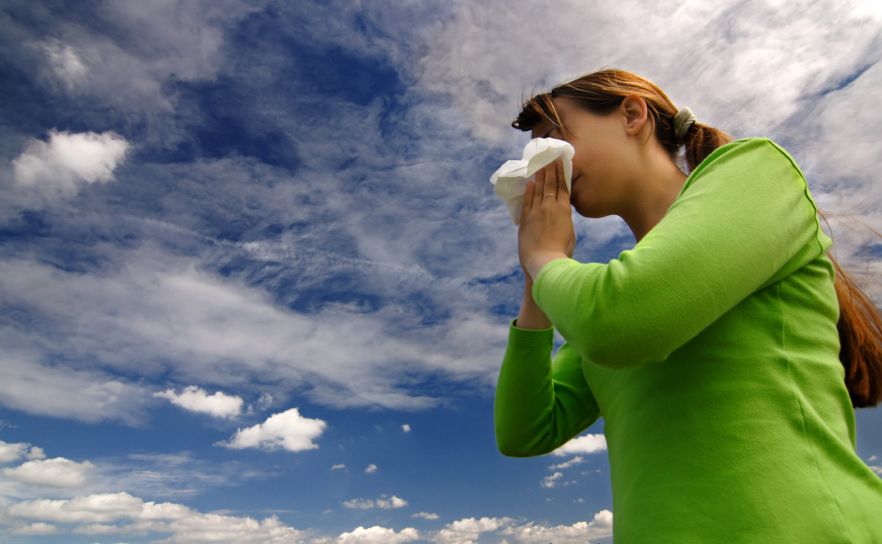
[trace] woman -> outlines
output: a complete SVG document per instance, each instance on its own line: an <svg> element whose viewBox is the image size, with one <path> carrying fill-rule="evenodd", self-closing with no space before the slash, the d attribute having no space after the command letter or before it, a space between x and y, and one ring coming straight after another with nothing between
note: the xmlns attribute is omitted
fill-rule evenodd
<svg viewBox="0 0 882 544"><path fill-rule="evenodd" d="M519 255L527 278L522 310L513 324L498 383L495 406L497 443L507 456L533 456L550 452L604 417L613 489L614 533L617 543L695 542L882 543L882 481L855 455L854 406L876 405L880 396L879 312L844 275L835 280L837 267L826 254L832 242L823 232L804 177L788 154L765 138L732 142L723 132L695 122L687 108L679 112L659 88L634 74L609 69L579 78L527 101L513 126L537 136L564 139L574 146L572 194L568 194L560 163L545 168L527 188L519 230ZM634 232L638 244L607 264L574 262L570 205L584 217L621 216ZM567 341L551 361L554 326ZM690 174L687 179L674 162L682 146Z"/></svg>

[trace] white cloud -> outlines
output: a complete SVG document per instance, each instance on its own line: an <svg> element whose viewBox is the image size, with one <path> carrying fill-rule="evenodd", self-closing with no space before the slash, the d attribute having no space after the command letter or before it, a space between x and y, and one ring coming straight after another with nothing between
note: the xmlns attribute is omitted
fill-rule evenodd
<svg viewBox="0 0 882 544"><path fill-rule="evenodd" d="M29 187L36 187L46 195L56 195L69 196L77 192L80 185L101 182L107 182L113 179L113 172L123 160L131 145L122 137L112 132L96 133L92 132L80 133L59 132L53 129L49 134L49 142L33 139L23 154L13 161L14 175L17 185Z"/></svg>
<svg viewBox="0 0 882 544"><path fill-rule="evenodd" d="M565 469L578 464L584 462L583 457L577 456L572 459L568 461L558 464L547 467L551 470Z"/></svg>
<svg viewBox="0 0 882 544"><path fill-rule="evenodd" d="M194 513L188 508L180 504L146 502L127 493L115 493L113 494L96 494L65 500L38 499L29 501L24 501L11 505L8 509L9 515L20 518L60 523L109 523L125 518L140 520L167 519L181 519Z"/></svg>
<svg viewBox="0 0 882 544"><path fill-rule="evenodd" d="M0 403L32 413L97 421L103 419L137 420L150 393L102 369L119 370L123 375L148 376L170 373L169 379L197 384L208 375L212 384L241 384L243 373L256 381L271 384L282 396L301 389L314 402L342 407L369 406L415 409L436 406L438 399L410 392L399 379L409 373L445 370L455 377L490 384L496 370L487 354L503 344L508 330L491 316L452 319L436 327L411 329L407 335L388 333L388 322L411 311L392 303L374 314L332 304L319 313L307 316L278 306L261 291L205 271L189 260L180 260L146 245L126 256L121 267L103 275L64 271L32 258L0 260L0 297L9 304L19 305L40 316L47 328L26 334L11 324L0 324ZM43 362L60 358L81 362L74 368L56 364L50 371ZM447 347L426 355L424 347L428 343Z"/></svg>
<svg viewBox="0 0 882 544"><path fill-rule="evenodd" d="M447 524L444 529L437 532L432 541L441 544L467 544L472 541L478 539L481 533L491 531L495 531L510 524L514 521L508 517L498 518L491 518L483 517L479 519L473 518L467 518Z"/></svg>
<svg viewBox="0 0 882 544"><path fill-rule="evenodd" d="M188 410L200 413L206 413L216 417L227 418L234 418L241 414L243 401L240 397L226 394L220 391L210 395L203 389L197 386L189 386L180 394L176 394L174 390L170 389L163 392L154 393L154 397L166 398L176 405Z"/></svg>
<svg viewBox="0 0 882 544"><path fill-rule="evenodd" d="M540 484L543 488L553 488L557 484L557 480L563 477L563 473L559 472L555 472L554 474L544 477Z"/></svg>
<svg viewBox="0 0 882 544"><path fill-rule="evenodd" d="M494 1L459 4L444 25L438 25L427 43L428 54L420 59L420 84L428 90L450 96L464 124L479 138L497 142L513 131L507 125L516 112L520 94L535 87L542 92L554 84L603 67L619 67L644 75L659 84L678 106L689 105L703 121L738 128L748 125L772 128L796 112L802 102L852 71L875 60L878 23L871 15L833 0L810 3L761 4L727 0L710 3L693 0L676 5L676 9L661 9L640 0L597 0L587 10L580 0L559 1L552 10L542 3ZM702 54L694 54L695 44L701 44ZM844 44L831 52L830 43Z"/></svg>
<svg viewBox="0 0 882 544"><path fill-rule="evenodd" d="M877 455L873 455L867 460L870 462L875 461L878 457Z"/></svg>
<svg viewBox="0 0 882 544"><path fill-rule="evenodd" d="M83 496L68 500L56 500L40 499L12 504L7 508L7 515L14 520L40 520L39 526L48 522L55 523L78 524L71 532L90 535L124 533L142 534L152 532L172 533L171 542L214 542L220 544L262 544L267 542L293 544L301 541L309 534L288 527L273 516L257 522L254 518L200 513L180 504L145 502L141 499L124 493ZM112 523L121 521L131 522L117 525Z"/></svg>
<svg viewBox="0 0 882 544"><path fill-rule="evenodd" d="M346 468L345 465L346 464L336 464L331 467L331 470L344 469Z"/></svg>
<svg viewBox="0 0 882 544"><path fill-rule="evenodd" d="M345 501L343 505L348 508L359 509L370 509L375 508L387 509L400 508L408 505L407 501L394 495L387 499L385 497L374 500L370 499L354 499L349 501Z"/></svg>
<svg viewBox="0 0 882 544"><path fill-rule="evenodd" d="M56 534L63 532L58 527L41 522L15 527L12 532L12 534L23 535L41 535Z"/></svg>
<svg viewBox="0 0 882 544"><path fill-rule="evenodd" d="M369 473L367 474L373 473L377 471L377 467L375 464L371 464L365 469L365 473Z"/></svg>
<svg viewBox="0 0 882 544"><path fill-rule="evenodd" d="M217 443L223 446L235 449L258 448L269 450L274 450L280 447L288 451L294 452L318 448L318 446L311 441L322 434L327 424L321 420L301 417L297 408L293 408L284 412L272 415L263 423L244 429L239 429L228 443Z"/></svg>
<svg viewBox="0 0 882 544"><path fill-rule="evenodd" d="M603 538L612 535L612 528L613 514L607 510L603 510L595 515L594 519L590 522L579 522L569 526L562 525L553 527L549 526L537 525L532 522L522 526L509 528L504 532L511 535L519 542L529 544L544 544L551 542L558 544L583 544L591 539Z"/></svg>
<svg viewBox="0 0 882 544"><path fill-rule="evenodd" d="M439 515L438 515L434 513L420 512L415 514L411 515L411 517L418 518L417 517L426 519L433 520L439 519Z"/></svg>
<svg viewBox="0 0 882 544"><path fill-rule="evenodd" d="M588 454L606 451L607 446L604 434L589 434L574 438L551 453L556 456L565 456L575 454Z"/></svg>
<svg viewBox="0 0 882 544"><path fill-rule="evenodd" d="M403 424L402 426L402 430L406 433L411 431L411 428L409 424Z"/></svg>
<svg viewBox="0 0 882 544"><path fill-rule="evenodd" d="M117 419L130 423L138 422L145 393L138 387L121 381L98 371L78 370L57 366L50 367L37 362L37 355L23 349L15 349L15 345L22 343L22 336L16 334L15 329L4 329L0 326L0 357L4 363L0 365L0 402L9 407L36 414L77 419L89 422L95 422L106 419Z"/></svg>
<svg viewBox="0 0 882 544"><path fill-rule="evenodd" d="M27 484L51 487L71 488L82 487L87 483L87 476L94 467L89 461L79 463L60 457L59 458L28 461L17 467L11 468L4 468L2 472L6 476Z"/></svg>
<svg viewBox="0 0 882 544"><path fill-rule="evenodd" d="M23 457L27 459L44 459L45 455L42 449L35 446L31 447L30 443L7 443L0 440L0 463L6 463L18 460Z"/></svg>
<svg viewBox="0 0 882 544"><path fill-rule="evenodd" d="M370 544L397 544L416 540L420 538L417 530L412 528L406 528L397 533L392 529L384 528L377 526L366 529L360 526L351 532L345 532L340 535L337 540L338 544L357 544L361 543Z"/></svg>

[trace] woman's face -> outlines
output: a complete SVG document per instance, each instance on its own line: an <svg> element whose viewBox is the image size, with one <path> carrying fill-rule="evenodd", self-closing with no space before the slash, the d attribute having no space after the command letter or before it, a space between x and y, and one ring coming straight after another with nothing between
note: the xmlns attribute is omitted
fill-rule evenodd
<svg viewBox="0 0 882 544"><path fill-rule="evenodd" d="M564 140L571 144L575 150L571 196L571 203L579 214L586 217L596 218L614 214L621 215L622 206L626 205L629 192L628 149L624 117L617 110L608 115L598 116L580 107L574 102L566 98L556 98L553 102L568 133L563 133L546 120L532 130L532 138L549 137Z"/></svg>

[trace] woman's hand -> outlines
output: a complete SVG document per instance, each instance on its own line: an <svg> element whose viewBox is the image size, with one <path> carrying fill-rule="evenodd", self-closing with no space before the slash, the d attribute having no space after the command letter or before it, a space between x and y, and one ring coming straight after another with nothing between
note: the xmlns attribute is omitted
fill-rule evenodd
<svg viewBox="0 0 882 544"><path fill-rule="evenodd" d="M524 204L519 225L518 244L520 261L527 275L528 281L536 277L544 265L555 259L572 257L576 242L571 213L570 196L565 183L562 162L559 160L536 173L535 182L528 183L524 196Z"/></svg>

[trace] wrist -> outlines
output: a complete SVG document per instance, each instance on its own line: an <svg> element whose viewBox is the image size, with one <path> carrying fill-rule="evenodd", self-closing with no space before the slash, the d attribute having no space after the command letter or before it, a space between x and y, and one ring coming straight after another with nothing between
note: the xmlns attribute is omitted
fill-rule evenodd
<svg viewBox="0 0 882 544"><path fill-rule="evenodd" d="M538 252L530 257L525 264L525 267L531 279L528 286L532 287L532 279L537 278L542 268L550 262L561 258L566 259L570 258L563 252L556 251L552 252Z"/></svg>

